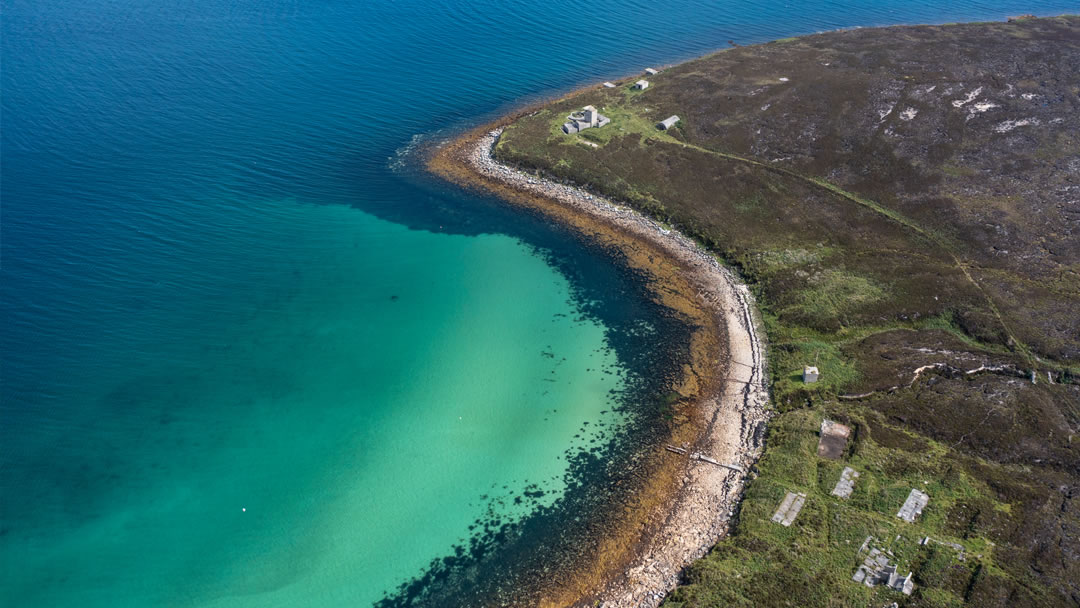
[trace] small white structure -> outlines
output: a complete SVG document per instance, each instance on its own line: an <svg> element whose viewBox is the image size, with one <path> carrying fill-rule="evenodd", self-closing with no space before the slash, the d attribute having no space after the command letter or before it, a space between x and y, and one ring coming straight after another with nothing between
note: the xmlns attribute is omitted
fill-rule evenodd
<svg viewBox="0 0 1080 608"><path fill-rule="evenodd" d="M643 90L649 87L649 82L643 79L636 82L633 86L633 88L639 90Z"/></svg>
<svg viewBox="0 0 1080 608"><path fill-rule="evenodd" d="M803 376L802 376L804 383L816 383L819 379L819 369L815 366L805 366L803 372Z"/></svg>
<svg viewBox="0 0 1080 608"><path fill-rule="evenodd" d="M609 82L604 82L603 85L603 87L608 88L614 88L617 86L613 83Z"/></svg>
<svg viewBox="0 0 1080 608"><path fill-rule="evenodd" d="M657 124L657 128L661 130L667 130L675 126L681 119L676 115L672 115L664 120Z"/></svg>
<svg viewBox="0 0 1080 608"><path fill-rule="evenodd" d="M897 515L897 517L912 524L919 515L920 515L929 502L929 496L925 493L917 489L912 489Z"/></svg>
<svg viewBox="0 0 1080 608"><path fill-rule="evenodd" d="M563 132L567 134L573 134L589 128L597 128L602 127L610 123L610 119L600 114L593 105L587 105L581 111L572 113L567 117L568 121L562 127Z"/></svg>
<svg viewBox="0 0 1080 608"><path fill-rule="evenodd" d="M654 69L650 67L651 68L647 68L644 70L646 74L651 75L655 75L659 73L658 70Z"/></svg>

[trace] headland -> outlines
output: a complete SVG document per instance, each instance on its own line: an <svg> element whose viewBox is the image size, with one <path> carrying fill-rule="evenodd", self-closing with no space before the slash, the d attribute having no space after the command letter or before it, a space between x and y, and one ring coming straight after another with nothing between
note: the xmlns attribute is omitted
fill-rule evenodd
<svg viewBox="0 0 1080 608"><path fill-rule="evenodd" d="M763 421L769 421L767 446L752 484L736 471L702 460L659 457L640 508L618 515L622 531L536 600L542 606L602 601L611 606L656 606L676 582L686 583L668 597L670 606L783 605L796 595L806 607L913 599L926 605L1067 605L1079 598L1077 488L1080 462L1072 445L1079 424L1080 242L1076 237L1080 118L1080 18L1062 17L989 23L850 30L733 48L648 75L647 88L635 77L585 89L470 132L438 150L428 165L436 174L550 216L603 245L649 276L652 294L699 327L682 390L689 422L673 432L672 447L746 469L763 447ZM566 117L587 106L611 121L603 126L565 130ZM898 586L859 565L882 554L902 581ZM767 376L761 329L769 336ZM846 429L835 446L828 429ZM708 557L682 568L715 544Z"/></svg>
<svg viewBox="0 0 1080 608"><path fill-rule="evenodd" d="M535 600L541 606L563 606L591 600L613 607L656 606L676 584L683 569L713 546L726 532L748 473L763 447L768 397L764 347L751 292L733 273L691 239L627 207L575 187L534 176L498 162L491 153L503 129L498 123L475 129L436 151L428 163L431 171L465 186L483 188L513 203L544 214L610 249L632 268L645 274L651 294L695 326L690 361L678 388L687 417L669 438L674 451L657 446L654 475L642 493L649 498L608 525L620 532L605 542L577 573L568 573L555 588L542 589Z"/></svg>

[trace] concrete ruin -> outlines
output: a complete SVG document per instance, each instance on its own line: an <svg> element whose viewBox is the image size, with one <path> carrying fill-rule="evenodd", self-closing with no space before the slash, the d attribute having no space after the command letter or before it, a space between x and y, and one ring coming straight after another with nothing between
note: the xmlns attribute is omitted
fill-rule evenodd
<svg viewBox="0 0 1080 608"><path fill-rule="evenodd" d="M649 75L655 75L659 73L659 71L650 67L651 68L645 68L645 73Z"/></svg>
<svg viewBox="0 0 1080 608"><path fill-rule="evenodd" d="M850 467L845 467L840 478L831 493L833 495L845 499L849 498L853 491L855 481L859 476L859 472Z"/></svg>
<svg viewBox="0 0 1080 608"><path fill-rule="evenodd" d="M675 126L681 119L676 115L672 115L657 124L657 128L661 130L667 130Z"/></svg>
<svg viewBox="0 0 1080 608"><path fill-rule="evenodd" d="M598 113L595 107L591 105L587 105L580 111L574 112L567 116L567 121L562 127L563 132L567 134L577 133L589 128L597 128L602 127L610 123L610 119Z"/></svg>
<svg viewBox="0 0 1080 608"><path fill-rule="evenodd" d="M897 517L912 524L927 505L929 501L929 496L925 493L917 489L912 489L897 515Z"/></svg>
<svg viewBox="0 0 1080 608"><path fill-rule="evenodd" d="M634 89L641 90L646 90L649 86L649 82L643 79L636 82L633 86Z"/></svg>
<svg viewBox="0 0 1080 608"><path fill-rule="evenodd" d="M821 457L836 460L841 458L845 450L848 439L851 433L851 429L846 426L827 419L822 421L818 450L818 456Z"/></svg>
<svg viewBox="0 0 1080 608"><path fill-rule="evenodd" d="M614 83L610 82L604 82L602 87L609 88L615 88L616 86Z"/></svg>
<svg viewBox="0 0 1080 608"><path fill-rule="evenodd" d="M802 378L804 383L816 383L819 379L819 369L815 366L805 366L803 372Z"/></svg>
<svg viewBox="0 0 1080 608"><path fill-rule="evenodd" d="M913 573L909 572L905 577L898 574L896 565L889 562L889 558L893 555L889 552L876 547L870 549L866 557L853 575L852 580L857 583L862 583L869 587L877 585L884 585L910 596L914 590ZM873 538L868 537L860 550L860 554L867 549Z"/></svg>
<svg viewBox="0 0 1080 608"><path fill-rule="evenodd" d="M806 497L805 493L798 493L788 492L776 512L771 518L773 522L778 523L786 527L790 526L798 515L805 503Z"/></svg>
<svg viewBox="0 0 1080 608"><path fill-rule="evenodd" d="M921 546L925 546L931 543L949 547L957 551L959 561L965 561L965 547L957 543L956 543L935 539L929 536L925 536L919 543Z"/></svg>

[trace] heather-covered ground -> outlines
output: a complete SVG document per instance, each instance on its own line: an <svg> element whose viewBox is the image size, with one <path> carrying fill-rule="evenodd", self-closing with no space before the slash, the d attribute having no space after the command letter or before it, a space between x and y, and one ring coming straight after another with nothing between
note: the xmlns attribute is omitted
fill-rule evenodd
<svg viewBox="0 0 1080 608"><path fill-rule="evenodd" d="M758 477L750 486L734 533L693 568L668 605L846 605L896 601L911 606L1039 606L1080 604L1080 454L1073 442L1080 415L1080 66L1080 17L994 23L850 30L727 50L662 71L644 92L628 88L637 75L611 89L590 89L521 118L505 131L496 149L497 158L622 199L695 237L742 273L757 292L770 343L774 418ZM858 548L869 534L892 550L902 571L915 571L914 596L852 584ZM823 416L844 422L855 431L842 462L816 458L817 432ZM613 119L610 126L567 136L558 129L567 113L588 103ZM807 493L807 506L789 529L768 520L788 490ZM893 517L912 486L928 491L931 503L915 525ZM844 465L861 471L852 499L843 501L829 494ZM818 363L823 381L804 386L798 376L802 365ZM682 118L675 129L659 132L654 123L673 114ZM918 545L925 535L965 547L963 554L942 544Z"/></svg>

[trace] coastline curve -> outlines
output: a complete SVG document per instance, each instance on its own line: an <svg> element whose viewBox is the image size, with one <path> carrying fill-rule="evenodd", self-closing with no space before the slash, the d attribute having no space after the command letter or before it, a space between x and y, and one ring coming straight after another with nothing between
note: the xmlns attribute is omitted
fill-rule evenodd
<svg viewBox="0 0 1080 608"><path fill-rule="evenodd" d="M584 570L571 576L575 582L542 592L539 606L598 605L608 608L656 607L677 584L682 571L727 535L750 470L763 449L769 395L763 337L750 291L732 272L690 238L612 200L502 164L494 156L494 148L510 116L495 124L479 127L436 149L426 165L431 172L457 184L490 192L514 204L530 208L620 251L636 266L657 278L649 286L655 297L685 312L691 307L702 333L718 343L714 349L696 348L698 364L687 371L687 381L698 386L692 433L672 438L681 443L665 453L669 460L678 459L673 470L669 463L667 484L658 480L654 491L664 495L639 512L627 515L619 527L628 532L627 543L613 543L593 557ZM656 272L657 254L663 257L664 272Z"/></svg>

